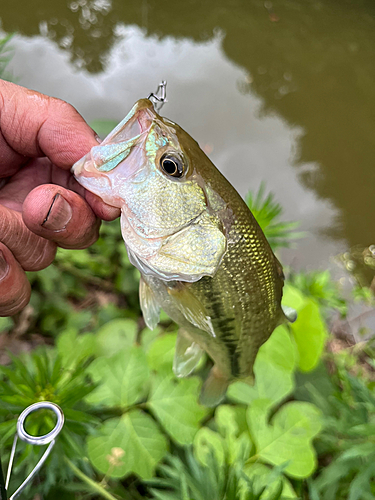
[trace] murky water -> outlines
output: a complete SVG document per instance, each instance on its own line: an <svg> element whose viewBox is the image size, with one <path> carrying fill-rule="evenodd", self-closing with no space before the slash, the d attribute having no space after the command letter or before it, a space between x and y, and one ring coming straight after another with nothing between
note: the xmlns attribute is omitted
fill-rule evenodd
<svg viewBox="0 0 375 500"><path fill-rule="evenodd" d="M252 0L160 1L100 0L1 0L0 18L3 31L19 33L13 40L14 54L10 67L19 84L65 99L74 105L88 121L96 119L122 119L134 102L154 90L160 79L168 80L168 103L163 109L163 113L186 129L201 145L220 169L243 195L264 180L285 209L285 219L301 221L301 228L309 233L295 250L284 251L282 260L298 267L327 267L330 256L355 245L368 245L375 242L373 217L375 210L375 3L371 0L290 0L268 1Z"/></svg>

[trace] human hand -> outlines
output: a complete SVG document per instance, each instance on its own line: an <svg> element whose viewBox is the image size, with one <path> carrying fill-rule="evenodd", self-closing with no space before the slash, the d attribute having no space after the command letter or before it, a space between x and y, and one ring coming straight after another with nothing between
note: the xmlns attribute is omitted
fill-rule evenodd
<svg viewBox="0 0 375 500"><path fill-rule="evenodd" d="M95 133L72 106L63 101L0 80L0 316L10 316L21 310L29 302L30 286L24 271L39 271L52 263L57 247L83 249L97 241L100 219L111 220L119 216L119 209L107 205L94 195L84 190L75 180L70 172L71 166L94 146L98 144Z"/></svg>

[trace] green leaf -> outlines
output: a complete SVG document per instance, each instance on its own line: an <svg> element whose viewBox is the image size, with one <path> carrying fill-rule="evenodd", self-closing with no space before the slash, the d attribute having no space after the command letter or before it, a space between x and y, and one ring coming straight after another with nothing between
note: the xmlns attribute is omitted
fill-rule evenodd
<svg viewBox="0 0 375 500"><path fill-rule="evenodd" d="M193 377L176 381L172 376L163 377L159 376L153 380L151 394L148 403L151 410L172 438L179 444L191 444L197 431L201 420L207 413L207 409L198 403L198 397L200 386L199 378Z"/></svg>
<svg viewBox="0 0 375 500"><path fill-rule="evenodd" d="M250 191L246 197L246 202L252 213L265 234L271 246L274 250L280 247L289 247L295 238L301 238L304 234L295 231L299 224L295 222L283 222L279 220L282 210L281 205L275 201L273 193L265 194L265 184L262 182L259 187L258 192L254 194Z"/></svg>
<svg viewBox="0 0 375 500"><path fill-rule="evenodd" d="M159 335L163 332L162 328L158 326L157 326L152 330L148 328L147 327L142 330L140 334L140 342L145 352L149 352L148 351L150 347L155 341Z"/></svg>
<svg viewBox="0 0 375 500"><path fill-rule="evenodd" d="M229 464L236 464L244 462L249 456L252 446L249 435L247 423L242 421L243 419L242 412L240 408L227 405L219 405L215 412L215 422L219 432L215 432L206 427L201 428L197 433L194 440L194 450L196 458L204 465L209 465L211 454L213 452L219 464L222 465L226 462Z"/></svg>
<svg viewBox="0 0 375 500"><path fill-rule="evenodd" d="M249 458L252 446L247 427L246 427L245 431L240 434L240 430L238 420L238 414L235 407L227 405L223 405L218 407L215 413L215 421L220 433L224 438L227 452L228 452L228 461L231 465L239 462L243 462Z"/></svg>
<svg viewBox="0 0 375 500"><path fill-rule="evenodd" d="M217 408L215 412L215 421L217 425L218 429L222 436L229 440L235 439L238 435L239 431L239 427L237 423L236 418L235 408L228 405L222 405Z"/></svg>
<svg viewBox="0 0 375 500"><path fill-rule="evenodd" d="M322 353L327 335L327 329L319 311L319 307L315 301L302 295L297 289L289 285L285 287L283 302L287 305L296 309L298 314L297 320L290 326L292 332L296 343L299 355L299 361L298 366L301 371L309 371L315 368L318 363Z"/></svg>
<svg viewBox="0 0 375 500"><path fill-rule="evenodd" d="M215 456L217 461L220 466L224 465L225 461L225 449L224 440L220 434L206 427L202 427L197 433L194 440L194 452L195 456L199 462L203 465L208 466L209 462L209 458L213 452Z"/></svg>
<svg viewBox="0 0 375 500"><path fill-rule="evenodd" d="M296 359L295 347L291 341L289 332L285 326L281 326L276 329L268 340L260 349L257 356L254 367L255 379L255 385L251 386L244 382L236 382L229 387L228 392L228 397L238 402L248 404L257 399L268 399L270 406L278 403L291 393L294 387L294 383L293 372L295 367Z"/></svg>
<svg viewBox="0 0 375 500"><path fill-rule="evenodd" d="M290 285L287 282L284 286L283 291L282 303L290 307L294 308L297 312L304 307L306 301L306 297L295 287Z"/></svg>
<svg viewBox="0 0 375 500"><path fill-rule="evenodd" d="M366 465L363 464L359 473L352 481L349 490L349 495L348 500L359 500L363 498L366 498L365 494L368 494L367 498L374 498L372 494L373 492L373 485L372 481L374 477L375 473L375 463L372 461Z"/></svg>
<svg viewBox="0 0 375 500"><path fill-rule="evenodd" d="M316 466L316 459L314 449L312 445L312 440L321 429L321 413L312 403L298 402L292 402L284 405L275 415L268 424L269 410L269 400L259 400L254 401L248 409L248 420L251 436L256 446L256 457L274 465L285 465L285 472L291 476L298 478L308 477L314 470Z"/></svg>
<svg viewBox="0 0 375 500"><path fill-rule="evenodd" d="M128 349L124 349L113 356L109 358L101 358L97 359L89 366L88 371L92 377L93 381L100 384L86 399L89 403L100 404L106 406L119 406L125 408L135 403L144 396L145 390L149 377L149 372L146 357L144 353L140 347L135 346Z"/></svg>
<svg viewBox="0 0 375 500"><path fill-rule="evenodd" d="M291 484L286 477L282 475L278 477L272 477L272 470L265 465L260 463L256 463L245 466L244 473L252 480L254 489L258 491L265 488L261 497L262 500L267 500L271 498L277 490L280 481L281 479L283 485L282 496L282 500L296 499L298 498Z"/></svg>
<svg viewBox="0 0 375 500"><path fill-rule="evenodd" d="M317 365L321 356L327 336L327 331L326 326L321 317L318 305L311 300L309 300L307 304L298 312L298 317L295 323L290 326L296 342L299 354L299 367L301 371L312 371Z"/></svg>
<svg viewBox="0 0 375 500"><path fill-rule="evenodd" d="M342 296L341 290L338 282L332 280L330 271L326 270L322 271L320 270L307 272L303 271L298 273L291 271L288 278L289 282L298 288L305 296L314 298L323 311L329 309L335 309L339 311L341 315L347 315L347 301Z"/></svg>
<svg viewBox="0 0 375 500"><path fill-rule="evenodd" d="M137 324L134 320L126 319L115 319L110 321L100 328L95 336L97 345L96 350L96 354L99 356L111 356L126 347L132 346L135 342L138 329Z"/></svg>
<svg viewBox="0 0 375 500"><path fill-rule="evenodd" d="M0 317L0 332L8 331L9 330L13 327L14 323L11 317Z"/></svg>
<svg viewBox="0 0 375 500"><path fill-rule="evenodd" d="M147 354L148 364L151 369L157 371L163 370L166 373L172 373L172 369L176 342L177 334L168 334L170 333L164 335L157 338L151 345L149 349Z"/></svg>
<svg viewBox="0 0 375 500"><path fill-rule="evenodd" d="M77 330L71 329L59 335L57 339L57 350L61 359L62 366L66 368L76 366L81 361L93 355L95 351L95 339L94 335L90 334L77 335Z"/></svg>
<svg viewBox="0 0 375 500"><path fill-rule="evenodd" d="M117 478L126 476L132 472L139 475L142 479L148 479L152 477L156 465L164 456L167 452L167 441L152 418L139 410L133 410L119 418L107 420L101 428L99 437L90 437L87 442L88 456L95 468L108 476Z"/></svg>

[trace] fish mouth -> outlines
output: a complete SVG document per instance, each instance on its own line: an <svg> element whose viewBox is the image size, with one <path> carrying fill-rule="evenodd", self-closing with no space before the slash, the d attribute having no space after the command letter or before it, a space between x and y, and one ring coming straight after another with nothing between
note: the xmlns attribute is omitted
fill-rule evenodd
<svg viewBox="0 0 375 500"><path fill-rule="evenodd" d="M103 141L104 145L108 142L125 142L130 140L139 135L141 135L149 131L154 121L158 116L155 110L152 102L148 99L140 99L135 104L128 114Z"/></svg>
<svg viewBox="0 0 375 500"><path fill-rule="evenodd" d="M72 166L71 171L78 181L84 176L89 177L95 176L100 172L108 172L112 170L130 154L132 148L140 145L150 130L154 121L158 116L154 109L152 102L148 99L139 99L135 104L129 113L110 133L98 146L94 146L89 153L79 160Z"/></svg>
<svg viewBox="0 0 375 500"><path fill-rule="evenodd" d="M104 202L112 206L119 207L124 203L119 195L121 183L128 181L135 176L145 162L144 151L144 144L155 120L158 116L151 101L147 99L139 99L128 114L110 133L101 143L94 147L82 158L73 165L71 171L76 179L84 188L100 197Z"/></svg>

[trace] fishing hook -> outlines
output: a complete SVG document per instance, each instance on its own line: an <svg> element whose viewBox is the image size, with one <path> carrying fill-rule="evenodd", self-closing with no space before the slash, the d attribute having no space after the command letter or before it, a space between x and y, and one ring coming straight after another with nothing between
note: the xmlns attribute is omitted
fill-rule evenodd
<svg viewBox="0 0 375 500"><path fill-rule="evenodd" d="M168 102L166 98L166 87L167 83L166 81L162 81L158 86L156 92L149 95L148 98L153 104L156 112L159 112L162 107L164 103Z"/></svg>

